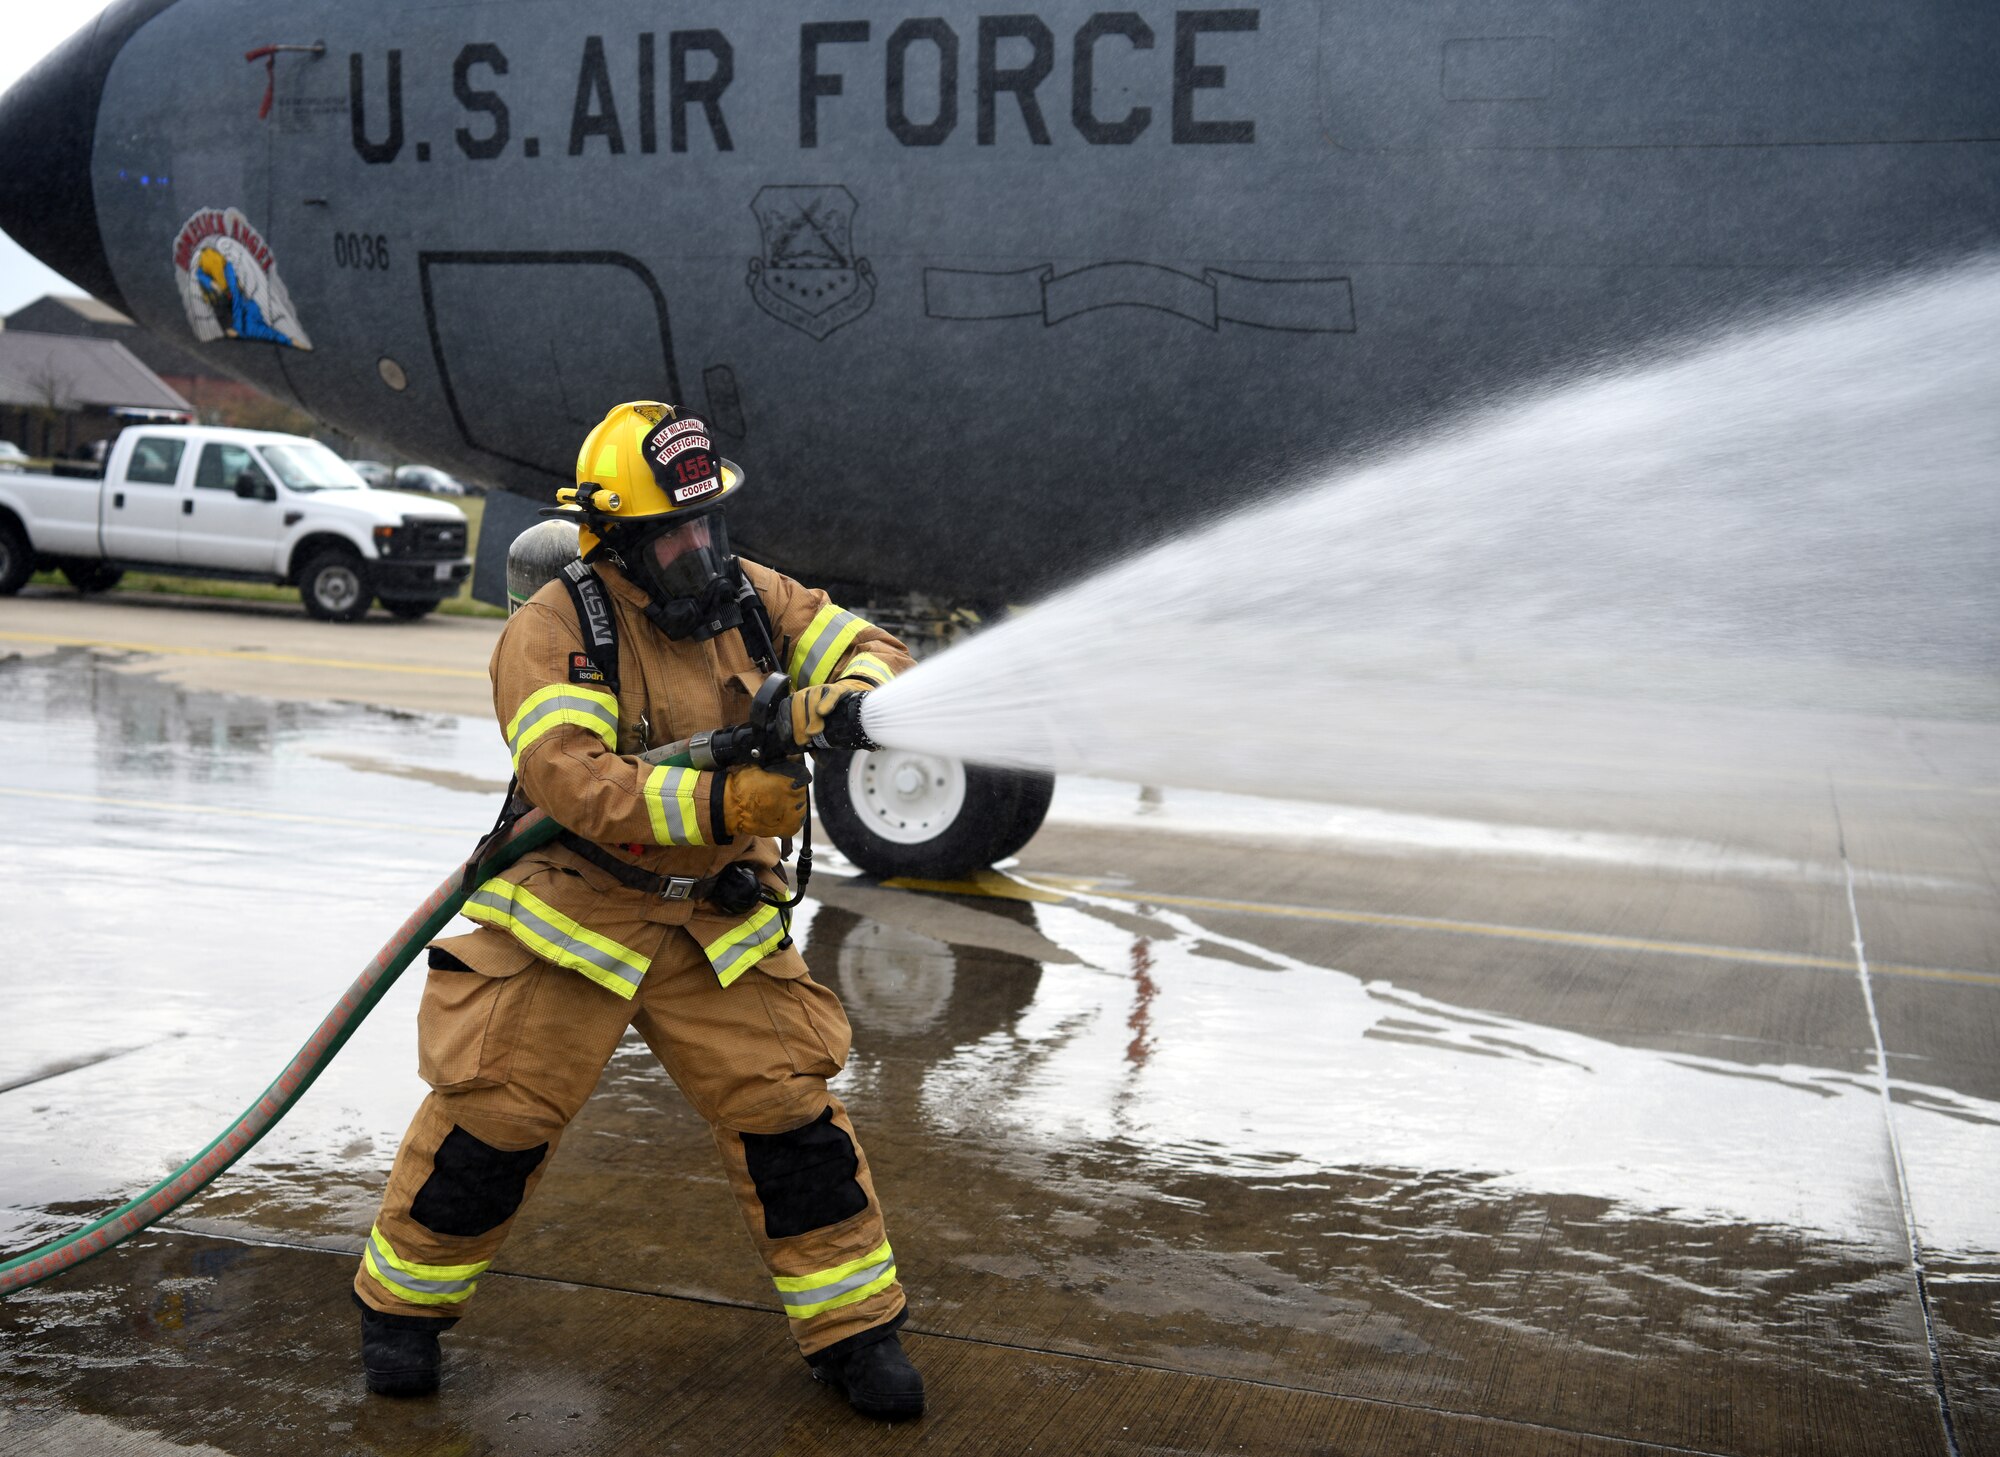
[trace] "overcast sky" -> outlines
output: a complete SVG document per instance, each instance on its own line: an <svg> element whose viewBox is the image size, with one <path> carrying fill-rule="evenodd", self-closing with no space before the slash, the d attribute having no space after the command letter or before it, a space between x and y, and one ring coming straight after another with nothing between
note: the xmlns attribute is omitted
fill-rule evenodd
<svg viewBox="0 0 2000 1457"><path fill-rule="evenodd" d="M37 0L37 4L9 3L4 31L0 36L0 90L10 86L23 73L103 9L108 0ZM49 292L80 293L85 291L42 265L4 234L0 234L0 316L9 313Z"/></svg>

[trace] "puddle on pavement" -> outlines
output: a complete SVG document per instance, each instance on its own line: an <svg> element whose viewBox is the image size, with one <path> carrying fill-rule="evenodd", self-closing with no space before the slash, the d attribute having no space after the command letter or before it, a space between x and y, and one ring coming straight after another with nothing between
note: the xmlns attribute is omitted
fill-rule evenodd
<svg viewBox="0 0 2000 1457"><path fill-rule="evenodd" d="M1908 1341L1907 1246L1878 1087L1852 1069L1733 1062L1651 1050L1447 1005L1380 980L1367 982L1204 927L1175 910L1075 894L1065 903L912 899L894 922L831 905L808 906L797 928L816 974L839 990L858 1032L842 1091L870 1125L896 1126L1039 1202L1007 1251L969 1240L957 1259L966 1275L1040 1281L1160 1322L1160 1341L1189 1340L1191 1310L1216 1329L1245 1321L1340 1333L1387 1352L1421 1348L1424 1311L1557 1333L1612 1352L1724 1343L1751 1351L1800 1343L1837 1307L1896 1347ZM58 1234L161 1177L253 1098L358 969L489 825L506 755L490 723L454 717L279 704L185 692L78 652L0 664L0 865L10 886L6 994L32 1037L1 1042L0 1199L0 1247L12 1251ZM298 1242L347 1245L366 1224L392 1149L423 1090L414 1075L415 976L399 985L292 1116L186 1220L211 1210ZM1900 1083L1896 1111L1924 1242L1953 1278L1977 1288L2000 1263L2000 1105L1934 1086ZM647 1058L625 1050L599 1095L658 1108L676 1096ZM1046 944L1065 959L1033 960L1017 948ZM996 918L990 935L965 932L966 917Z"/></svg>

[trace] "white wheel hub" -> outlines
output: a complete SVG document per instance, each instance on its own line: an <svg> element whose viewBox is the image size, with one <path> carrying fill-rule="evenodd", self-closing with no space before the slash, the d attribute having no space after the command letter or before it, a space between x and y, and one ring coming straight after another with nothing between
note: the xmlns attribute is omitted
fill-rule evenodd
<svg viewBox="0 0 2000 1457"><path fill-rule="evenodd" d="M965 803L966 777L963 763L947 758L892 749L858 752L850 763L847 786L851 804L868 830L891 842L910 845L926 843L939 837L955 823Z"/></svg>

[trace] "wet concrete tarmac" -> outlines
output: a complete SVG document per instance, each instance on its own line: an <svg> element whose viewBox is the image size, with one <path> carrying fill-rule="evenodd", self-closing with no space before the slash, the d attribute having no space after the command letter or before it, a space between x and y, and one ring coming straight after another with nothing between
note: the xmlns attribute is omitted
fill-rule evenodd
<svg viewBox="0 0 2000 1457"><path fill-rule="evenodd" d="M1635 775L1622 795L1509 791L1545 775L1518 744L1450 779L1359 769L1351 804L1309 807L1065 783L1050 824L1006 874L952 889L883 886L824 865L801 940L856 1024L856 1052L839 1085L866 1137L914 1308L907 1343L929 1378L933 1411L916 1427L875 1429L804 1378L699 1125L635 1039L622 1049L448 1349L447 1387L436 1400L393 1405L360 1396L346 1277L413 1103L415 980L398 987L286 1124L165 1228L0 1306L0 1453L564 1453L568 1452L1947 1453L1946 1411L1961 1453L2000 1452L2000 734L1981 722L1845 727L1843 757L1712 774ZM79 1224L177 1165L251 1098L386 935L490 821L505 756L483 711L488 623L310 625L283 611L98 603L49 594L2 605L0 863L6 886L10 1039L0 1039L0 1244L9 1254Z"/></svg>

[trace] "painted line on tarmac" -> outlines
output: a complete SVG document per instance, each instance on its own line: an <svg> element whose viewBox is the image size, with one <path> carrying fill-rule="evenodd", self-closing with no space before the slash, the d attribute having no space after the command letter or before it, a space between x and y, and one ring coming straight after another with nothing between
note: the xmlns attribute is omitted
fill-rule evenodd
<svg viewBox="0 0 2000 1457"><path fill-rule="evenodd" d="M1357 925L1483 937L1814 970L1852 970L1851 963L1842 959L1747 948L1739 948L1395 914L1110 889L1067 877L1047 877L1058 889L1131 902ZM425 825L95 795L0 785L0 795L166 812L395 831L461 838L478 831ZM2000 987L2000 974L1949 968L1880 964L1870 967L1876 974ZM904 882L897 887L931 893L992 896L996 891L977 882ZM1042 899L1015 892L1007 898Z"/></svg>
<svg viewBox="0 0 2000 1457"><path fill-rule="evenodd" d="M240 649L220 649L99 639L35 633L0 632L0 640L31 642L60 646L96 647L169 656L239 659L253 662L317 667L348 671L401 673L411 675L474 679L484 682L490 677L486 670L455 669L374 661L299 656Z"/></svg>
<svg viewBox="0 0 2000 1457"><path fill-rule="evenodd" d="M1498 924L1295 905L1120 890L1079 883L1072 886L1078 893L1138 903L1348 924L1584 947L1591 949L1680 956L1781 967L1852 972L1853 960L1804 954ZM1870 965L1876 974L2000 987L2000 974L1957 969L1896 965Z"/></svg>
<svg viewBox="0 0 2000 1457"><path fill-rule="evenodd" d="M166 812L178 815L203 815L225 818L240 818L445 836L464 841L482 833L477 827L454 828L343 817L270 811L236 807L203 805L188 802L133 799L60 791L52 791L0 785L0 795Z"/></svg>

